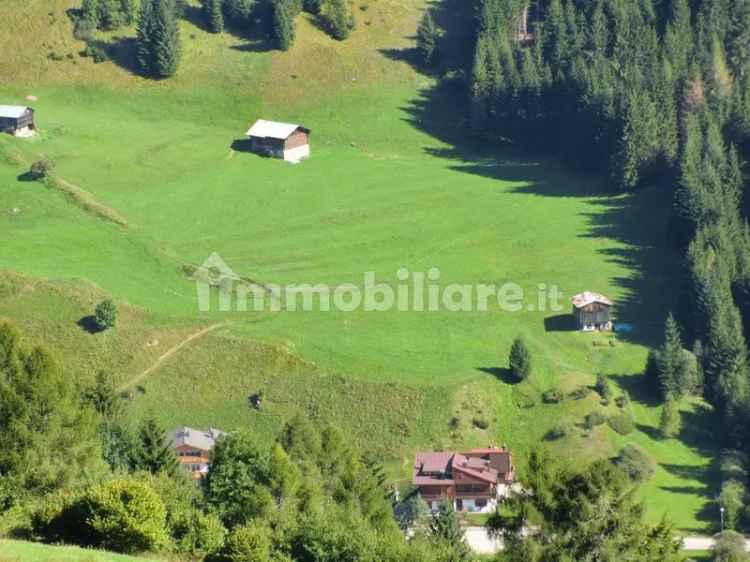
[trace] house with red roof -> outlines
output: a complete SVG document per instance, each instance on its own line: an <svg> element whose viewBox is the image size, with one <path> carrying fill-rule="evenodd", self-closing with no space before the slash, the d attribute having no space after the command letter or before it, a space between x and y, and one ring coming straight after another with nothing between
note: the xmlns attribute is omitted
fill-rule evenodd
<svg viewBox="0 0 750 562"><path fill-rule="evenodd" d="M512 455L506 448L490 447L481 449L472 449L466 452L419 452L416 456L412 482L418 489L420 495L428 504L432 510L436 510L441 501L450 501L458 511L481 512L493 511L499 499L508 495L515 478Z"/></svg>

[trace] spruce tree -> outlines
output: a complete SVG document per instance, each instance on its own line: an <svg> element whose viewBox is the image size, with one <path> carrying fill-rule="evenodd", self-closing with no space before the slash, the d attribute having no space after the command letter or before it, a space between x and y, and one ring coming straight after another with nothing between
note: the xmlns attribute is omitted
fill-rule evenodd
<svg viewBox="0 0 750 562"><path fill-rule="evenodd" d="M138 468L154 474L164 473L169 474L175 474L178 467L178 461L171 445L167 440L165 431L154 418L149 418L142 423L139 430L137 447L134 454L134 465Z"/></svg>
<svg viewBox="0 0 750 562"><path fill-rule="evenodd" d="M154 72L155 63L154 62L153 49L155 21L155 7L158 0L141 0L136 36L136 59L140 69L143 74L150 75Z"/></svg>
<svg viewBox="0 0 750 562"><path fill-rule="evenodd" d="M152 42L153 70L156 77L164 78L173 76L177 71L181 55L181 42L179 33L177 0L156 0L154 15L154 22Z"/></svg>
<svg viewBox="0 0 750 562"><path fill-rule="evenodd" d="M663 395L666 399L679 396L683 394L683 389L679 388L679 383L682 378L680 371L683 366L683 349L679 327L671 313L668 316L665 327L665 340L658 354L659 381L661 390Z"/></svg>
<svg viewBox="0 0 750 562"><path fill-rule="evenodd" d="M289 50L294 42L295 36L295 29L293 20L290 0L275 0L273 7L273 23L274 35L277 48L284 51Z"/></svg>
<svg viewBox="0 0 750 562"><path fill-rule="evenodd" d="M222 0L203 0L203 12L207 27L212 33L221 33L224 29L223 6Z"/></svg>
<svg viewBox="0 0 750 562"><path fill-rule="evenodd" d="M531 360L531 356L523 338L519 336L513 342L509 356L509 363L511 371L516 378L521 381L526 380L531 374L532 367Z"/></svg>
<svg viewBox="0 0 750 562"><path fill-rule="evenodd" d="M326 13L326 17L331 35L338 40L345 40L350 34L352 27L353 17L350 13L347 0L328 0Z"/></svg>
<svg viewBox="0 0 750 562"><path fill-rule="evenodd" d="M439 503L438 511L432 517L428 528L428 532L432 540L440 544L443 544L449 547L454 551L456 558L449 558L453 560L463 561L471 558L469 549L464 540L464 534L454 511L452 503L448 501L443 501Z"/></svg>
<svg viewBox="0 0 750 562"><path fill-rule="evenodd" d="M431 66L435 61L437 57L437 44L440 33L430 10L424 13L417 30L417 46L422 62L427 66Z"/></svg>

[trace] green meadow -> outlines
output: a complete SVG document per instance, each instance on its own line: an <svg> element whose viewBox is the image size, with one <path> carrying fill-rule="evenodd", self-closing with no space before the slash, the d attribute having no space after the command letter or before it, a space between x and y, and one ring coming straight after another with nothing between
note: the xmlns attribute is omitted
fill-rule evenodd
<svg viewBox="0 0 750 562"><path fill-rule="evenodd" d="M461 93L409 65L413 34L424 0L378 0L357 3L358 29L349 41L337 44L302 16L296 44L289 53L270 52L262 39L235 34L209 35L194 21L183 21L184 60L177 78L162 83L132 75L123 31L101 36L115 60L99 64L80 57L65 10L75 5L71 0L5 0L1 9L23 32L0 31L0 42L14 47L0 65L0 75L16 77L0 84L0 103L32 103L41 133L33 139L0 138L0 270L0 316L18 324L32 341L46 341L73 375L86 382L101 368L113 372L139 415L156 414L164 424L248 428L267 440L296 411L342 426L358 443L384 455L395 481L407 477L416 448L508 444L522 469L526 451L543 443L572 464L614 454L626 442L640 443L658 462L657 474L641 491L654 520L667 513L683 531L700 532L713 528L710 414L697 402L686 409L684 435L678 440L658 440L659 410L640 379L649 345L658 345L664 317L676 299L675 259L665 243L667 194L654 186L629 195L614 194L606 183L567 174L555 162L485 145L470 137ZM217 251L237 274L267 284L362 284L365 272L374 272L379 281L395 285L400 267L416 273L439 268L441 284L518 284L526 294L523 310L511 312L492 304L486 312L382 312L200 312L190 270ZM579 423L593 409L615 414L616 405L601 406L595 397L542 405L541 392L557 386L567 392L593 382L600 372L629 395L638 430L624 438L605 426L548 442L548 430L563 418ZM298 122L312 129L312 158L296 167L241 151L236 143L256 118ZM583 289L602 292L615 301L618 320L633 324L634 332L620 337L571 332L568 298ZM91 335L77 324L105 294L117 300L123 312L116 331ZM507 374L507 353L515 336L524 335L534 356L532 380L517 385ZM43 156L55 161L56 183L24 181L29 165ZM538 286L559 287L563 310L537 310ZM163 359L164 354L192 334L215 323L221 326ZM261 413L248 407L247 397L261 389L268 398ZM49 52L74 56L55 62Z"/></svg>

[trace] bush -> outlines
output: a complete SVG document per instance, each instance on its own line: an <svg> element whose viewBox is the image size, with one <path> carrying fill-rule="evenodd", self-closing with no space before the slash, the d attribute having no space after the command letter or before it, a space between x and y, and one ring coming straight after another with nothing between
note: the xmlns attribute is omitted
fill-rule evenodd
<svg viewBox="0 0 750 562"><path fill-rule="evenodd" d="M167 541L166 524L166 511L163 503L154 490L146 483L132 479L119 479L91 487L79 496L59 494L46 498L41 507L32 514L32 530L39 536L50 543L62 541L89 547L96 547L121 552L132 553L156 549L165 545Z"/></svg>
<svg viewBox="0 0 750 562"><path fill-rule="evenodd" d="M40 179L48 177L52 172L54 170L55 166L54 162L50 160L45 158L37 161L32 164L29 172L33 179Z"/></svg>
<svg viewBox="0 0 750 562"><path fill-rule="evenodd" d="M73 34L74 34L75 39L88 42L94 38L96 27L95 23L88 19L80 18L75 21Z"/></svg>
<svg viewBox="0 0 750 562"><path fill-rule="evenodd" d="M620 435L627 435L633 432L635 428L635 424L631 414L625 412L621 412L610 417L608 421L610 427Z"/></svg>
<svg viewBox="0 0 750 562"><path fill-rule="evenodd" d="M569 396L575 400L580 400L584 399L588 397L592 391L590 387L584 386L580 386L575 389L571 392Z"/></svg>
<svg viewBox="0 0 750 562"><path fill-rule="evenodd" d="M542 395L542 401L547 404L552 404L561 402L564 398L563 392L559 389L555 388L545 391Z"/></svg>
<svg viewBox="0 0 750 562"><path fill-rule="evenodd" d="M598 411L593 411L586 415L584 419L584 427L589 431L593 429L598 426L603 425L607 420L606 416L602 412Z"/></svg>
<svg viewBox="0 0 750 562"><path fill-rule="evenodd" d="M747 491L745 487L741 482L734 480L729 480L723 484L721 490L719 498L719 502L724 511L724 527L730 530L735 530L747 496Z"/></svg>
<svg viewBox="0 0 750 562"><path fill-rule="evenodd" d="M220 556L214 559L229 562L264 562L271 559L272 543L270 530L260 522L257 522L246 525L237 527L233 530L228 538L225 546L222 550Z"/></svg>
<svg viewBox="0 0 750 562"><path fill-rule="evenodd" d="M90 44L79 54L83 57L91 57L95 63L99 63L107 61L109 58L106 52L100 47Z"/></svg>
<svg viewBox="0 0 750 562"><path fill-rule="evenodd" d="M216 515L207 515L195 509L179 513L173 522L171 532L179 552L197 558L202 558L211 553L219 551L225 544L226 530Z"/></svg>
<svg viewBox="0 0 750 562"><path fill-rule="evenodd" d="M163 502L151 487L146 483L130 479L117 479L89 489L81 500L82 510L86 515L85 524L94 540L93 546L101 547L118 552L132 553L157 549L166 543L166 512Z"/></svg>
<svg viewBox="0 0 750 562"><path fill-rule="evenodd" d="M117 319L117 308L113 301L109 300L104 300L97 305L95 311L95 318L96 324L100 330L107 330L115 327Z"/></svg>
<svg viewBox="0 0 750 562"><path fill-rule="evenodd" d="M615 404L620 408L622 409L627 408L630 402L629 398L626 393L625 395L618 396L615 401Z"/></svg>
<svg viewBox="0 0 750 562"><path fill-rule="evenodd" d="M676 437L680 433L682 426L682 419L679 405L676 400L670 398L665 403L662 410L659 429L662 437L666 439Z"/></svg>
<svg viewBox="0 0 750 562"><path fill-rule="evenodd" d="M613 461L615 465L625 472L630 479L636 482L641 482L649 479L653 476L656 467L654 461L640 446L630 443L623 447L617 457Z"/></svg>
<svg viewBox="0 0 750 562"><path fill-rule="evenodd" d="M562 420L554 425L551 430L547 434L547 439L552 440L562 439L563 438L570 435L574 432L574 424L569 420Z"/></svg>
<svg viewBox="0 0 750 562"><path fill-rule="evenodd" d="M605 400L610 400L612 397L612 392L611 385L608 379L602 375L598 374L596 382L595 387L596 392Z"/></svg>
<svg viewBox="0 0 750 562"><path fill-rule="evenodd" d="M489 426L489 423L485 418L481 417L474 417L472 420L472 424L473 424L475 428L486 430Z"/></svg>
<svg viewBox="0 0 750 562"><path fill-rule="evenodd" d="M714 562L747 562L750 558L745 551L745 538L740 534L733 531L725 531L717 536L713 549L713 558Z"/></svg>

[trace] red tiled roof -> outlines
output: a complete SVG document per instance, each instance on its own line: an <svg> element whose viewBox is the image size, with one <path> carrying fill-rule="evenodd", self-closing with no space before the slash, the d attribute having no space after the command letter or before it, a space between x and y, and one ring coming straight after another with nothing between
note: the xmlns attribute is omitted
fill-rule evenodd
<svg viewBox="0 0 750 562"><path fill-rule="evenodd" d="M489 467L489 463L478 458L471 459L459 454L453 456L452 467L454 471L458 471L469 476L493 484L498 482L498 475L497 471ZM480 464L474 462L478 460Z"/></svg>

